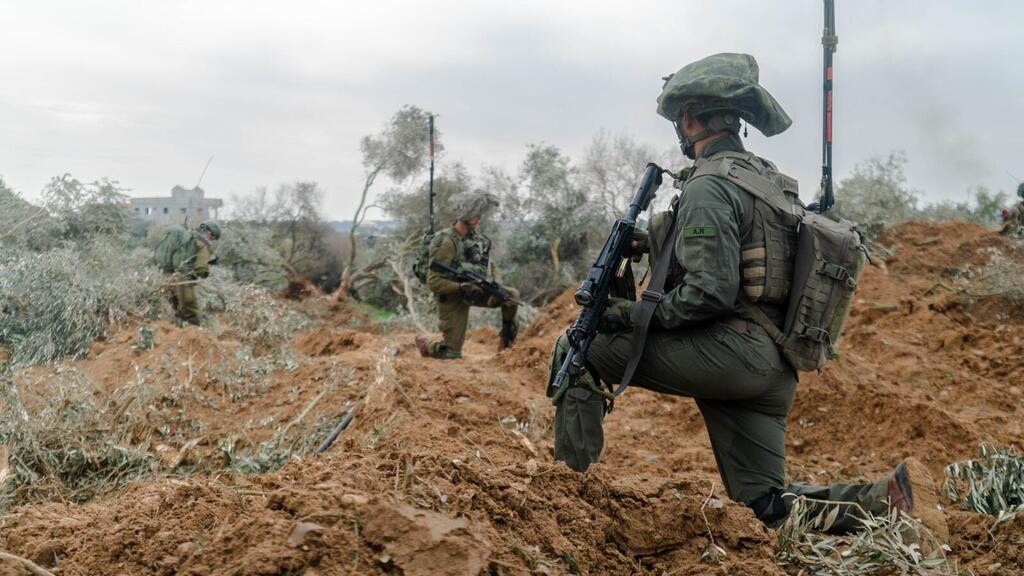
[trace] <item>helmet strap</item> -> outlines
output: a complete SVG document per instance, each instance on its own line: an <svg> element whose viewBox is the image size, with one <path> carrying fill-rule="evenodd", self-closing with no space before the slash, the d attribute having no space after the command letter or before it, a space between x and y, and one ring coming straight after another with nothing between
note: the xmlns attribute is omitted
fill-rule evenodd
<svg viewBox="0 0 1024 576"><path fill-rule="evenodd" d="M696 159L695 148L695 144L708 138L715 134L716 131L706 128L692 137L682 137L680 140L680 146L684 156L692 160Z"/></svg>
<svg viewBox="0 0 1024 576"><path fill-rule="evenodd" d="M673 122L680 144L683 155L692 160L696 160L695 144L712 136L717 133L725 131L738 134L740 130L740 119L738 115L731 113L723 113L712 116L706 120L705 129L698 133L690 137L685 137L681 128L677 122Z"/></svg>

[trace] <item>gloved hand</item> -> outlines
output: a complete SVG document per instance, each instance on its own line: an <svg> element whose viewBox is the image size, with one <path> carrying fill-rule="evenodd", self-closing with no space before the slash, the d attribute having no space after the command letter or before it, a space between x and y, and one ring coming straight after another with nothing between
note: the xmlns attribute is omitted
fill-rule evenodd
<svg viewBox="0 0 1024 576"><path fill-rule="evenodd" d="M477 285L470 282L464 282L460 284L460 293L464 299L477 299L483 297L484 291Z"/></svg>
<svg viewBox="0 0 1024 576"><path fill-rule="evenodd" d="M609 298L608 305L604 311L598 322L597 329L599 333L614 333L627 331L632 329L631 312L634 302L626 299L613 297Z"/></svg>

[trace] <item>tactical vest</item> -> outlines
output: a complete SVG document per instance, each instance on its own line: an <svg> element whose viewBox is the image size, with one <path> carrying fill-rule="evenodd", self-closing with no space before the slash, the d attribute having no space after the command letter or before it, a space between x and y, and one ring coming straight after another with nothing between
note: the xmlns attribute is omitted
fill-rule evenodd
<svg viewBox="0 0 1024 576"><path fill-rule="evenodd" d="M744 215L744 221L740 223L741 243L740 277L742 290L751 302L767 305L766 311L777 324L781 324L792 286L793 268L797 246L797 229L801 218L795 213L802 211L798 195L798 185L795 179L778 172L773 163L746 152L726 151L697 160L688 179L711 175L730 180L744 178L764 191L764 196L775 201L777 207L783 206L796 207L785 212L775 209L757 195L753 193L753 210ZM651 256L658 253L671 224L672 212L654 214L650 227ZM670 272L666 290L678 284L684 272L674 260L670 264Z"/></svg>
<svg viewBox="0 0 1024 576"><path fill-rule="evenodd" d="M473 231L463 241L463 248L462 253L465 263L464 267L467 267L480 274L489 277L490 275L490 266L489 259L491 247L491 240L485 235L477 231Z"/></svg>
<svg viewBox="0 0 1024 576"><path fill-rule="evenodd" d="M798 194L797 180L778 172L774 164L748 152L724 151L705 158L700 158L695 163L690 179L706 176L717 176L736 184L753 196L753 210L744 216L744 222L740 223L741 239L741 253L740 274L742 291L750 302L761 304L783 305L787 303L792 287L793 269L797 248L797 233L803 210Z"/></svg>
<svg viewBox="0 0 1024 576"><path fill-rule="evenodd" d="M492 242L487 236L479 232L472 232L463 239L452 227L446 227L432 234L425 234L421 243L417 258L412 267L414 276L425 284L427 280L427 271L429 267L429 252L441 244L442 238L446 237L455 243L456 249L454 259L451 266L457 269L468 269L489 278L491 274L489 258Z"/></svg>
<svg viewBox="0 0 1024 576"><path fill-rule="evenodd" d="M795 180L779 173L773 164L748 153L727 151L697 161L689 178L716 176L732 183L753 196L753 208L741 224L741 268L742 290L739 296L740 306L779 346L782 353L794 368L801 371L821 370L836 353L835 346L841 336L868 253L855 223L806 211L799 200ZM659 237L656 231L652 236L652 251Z"/></svg>

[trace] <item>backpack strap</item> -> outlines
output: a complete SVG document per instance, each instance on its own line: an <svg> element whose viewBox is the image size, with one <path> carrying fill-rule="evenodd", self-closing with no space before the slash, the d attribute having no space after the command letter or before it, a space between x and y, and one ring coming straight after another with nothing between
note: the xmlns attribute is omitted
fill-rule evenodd
<svg viewBox="0 0 1024 576"><path fill-rule="evenodd" d="M777 345L781 346L784 339L784 335L774 322L767 316L761 308L751 301L741 289L738 293L738 299L741 305L751 316L753 321L767 333Z"/></svg>
<svg viewBox="0 0 1024 576"><path fill-rule="evenodd" d="M771 176L783 176L777 173L771 173L753 154L728 151L719 153L696 163L691 178L706 176L717 176L733 183L776 209L785 213L802 216L803 207L788 200L784 190L787 183L796 184L791 177L775 178Z"/></svg>
<svg viewBox="0 0 1024 576"><path fill-rule="evenodd" d="M614 396L618 396L626 389L635 373L643 354L650 324L657 306L664 296L664 288L670 262L673 258L673 251L679 223L679 212L678 208L673 212L672 223L668 235L659 250L656 263L648 285L641 295L641 299L638 303L640 310L633 328L630 356L617 388L612 392Z"/></svg>

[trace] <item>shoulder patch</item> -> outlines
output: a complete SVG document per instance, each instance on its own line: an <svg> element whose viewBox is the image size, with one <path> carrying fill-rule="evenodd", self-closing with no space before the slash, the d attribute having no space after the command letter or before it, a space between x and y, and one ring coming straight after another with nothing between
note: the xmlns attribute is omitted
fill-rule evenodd
<svg viewBox="0 0 1024 576"><path fill-rule="evenodd" d="M683 238L691 238L714 237L716 234L716 226L689 226L682 229Z"/></svg>

